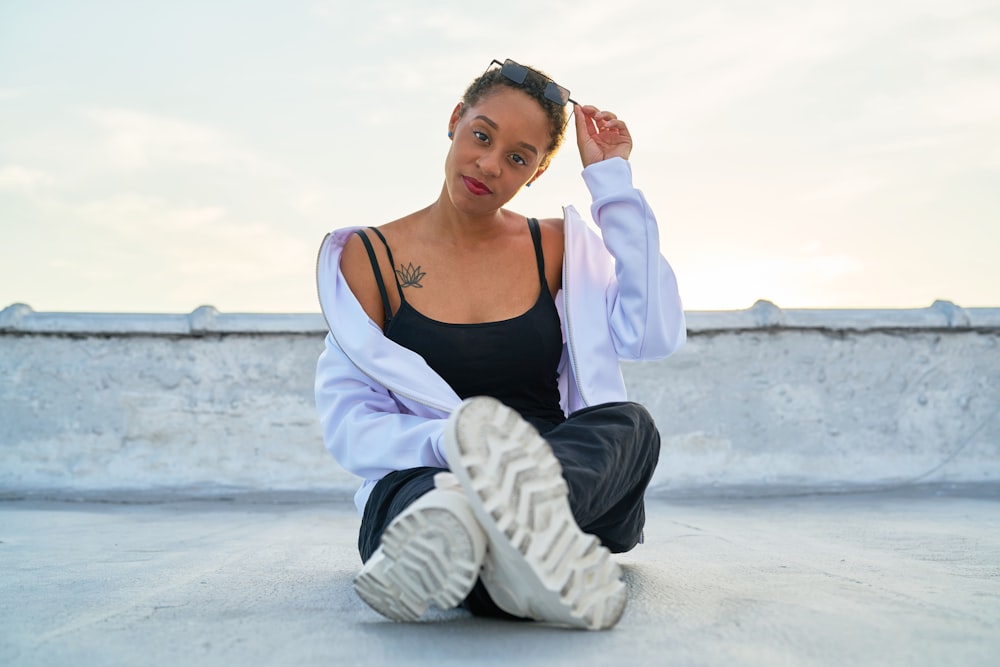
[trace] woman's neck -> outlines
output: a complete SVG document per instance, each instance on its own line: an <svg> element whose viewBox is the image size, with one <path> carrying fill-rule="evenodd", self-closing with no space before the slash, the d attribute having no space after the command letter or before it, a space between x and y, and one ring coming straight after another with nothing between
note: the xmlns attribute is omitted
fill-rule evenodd
<svg viewBox="0 0 1000 667"><path fill-rule="evenodd" d="M423 211L421 223L432 233L439 238L447 238L457 242L475 242L492 238L501 233L512 217L511 213L501 208L479 215L470 214L456 208L448 195L447 189L443 188L439 198Z"/></svg>

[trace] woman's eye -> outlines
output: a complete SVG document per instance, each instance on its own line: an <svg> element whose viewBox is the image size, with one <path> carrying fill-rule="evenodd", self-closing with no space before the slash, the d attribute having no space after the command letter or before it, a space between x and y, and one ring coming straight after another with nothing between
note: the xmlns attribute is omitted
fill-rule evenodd
<svg viewBox="0 0 1000 667"><path fill-rule="evenodd" d="M484 132L477 130L473 130L474 135L479 141L484 142L488 142L488 137Z"/></svg>
<svg viewBox="0 0 1000 667"><path fill-rule="evenodd" d="M517 154L513 154L511 157L512 161L519 165L527 165L527 161L521 156Z"/></svg>

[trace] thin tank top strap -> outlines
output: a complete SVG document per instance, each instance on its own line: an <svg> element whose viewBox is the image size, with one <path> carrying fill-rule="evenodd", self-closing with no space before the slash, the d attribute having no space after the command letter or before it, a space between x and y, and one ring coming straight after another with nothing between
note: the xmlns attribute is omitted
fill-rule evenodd
<svg viewBox="0 0 1000 667"><path fill-rule="evenodd" d="M544 290L548 288L545 272L544 263L544 256L541 241L541 234L538 220L534 218L529 218L528 223L529 229L532 237L541 286Z"/></svg>
<svg viewBox="0 0 1000 667"><path fill-rule="evenodd" d="M391 313L391 308L386 288L374 249L366 234L361 230L354 231L361 239L364 245L370 261L375 279L382 299L384 311L384 320L383 327L387 325L392 316Z"/></svg>
<svg viewBox="0 0 1000 667"><path fill-rule="evenodd" d="M379 238L385 247L398 292L401 302L405 301L402 289L399 283L398 275L395 269L395 263L389 245L381 232L376 227L369 227Z"/></svg>

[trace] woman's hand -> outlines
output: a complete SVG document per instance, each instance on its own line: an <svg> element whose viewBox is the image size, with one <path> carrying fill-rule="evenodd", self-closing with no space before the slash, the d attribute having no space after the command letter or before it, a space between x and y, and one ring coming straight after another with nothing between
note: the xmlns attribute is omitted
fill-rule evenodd
<svg viewBox="0 0 1000 667"><path fill-rule="evenodd" d="M632 148L632 139L625 124L609 111L602 111L591 105L584 106L576 105L574 111L578 146L584 167L600 161L614 157L620 157L627 160Z"/></svg>

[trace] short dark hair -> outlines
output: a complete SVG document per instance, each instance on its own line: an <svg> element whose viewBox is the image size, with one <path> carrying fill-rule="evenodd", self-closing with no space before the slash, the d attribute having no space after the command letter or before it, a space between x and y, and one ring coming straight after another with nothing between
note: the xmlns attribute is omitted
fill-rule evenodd
<svg viewBox="0 0 1000 667"><path fill-rule="evenodd" d="M567 112L564 104L560 104L551 100L544 94L548 80L542 72L531 68L524 82L519 84L502 75L500 68L492 68L485 72L471 83L463 95L460 115L497 89L502 86L521 91L528 95L538 103L548 118L550 142L541 160L540 167L546 167L562 143L567 122Z"/></svg>

